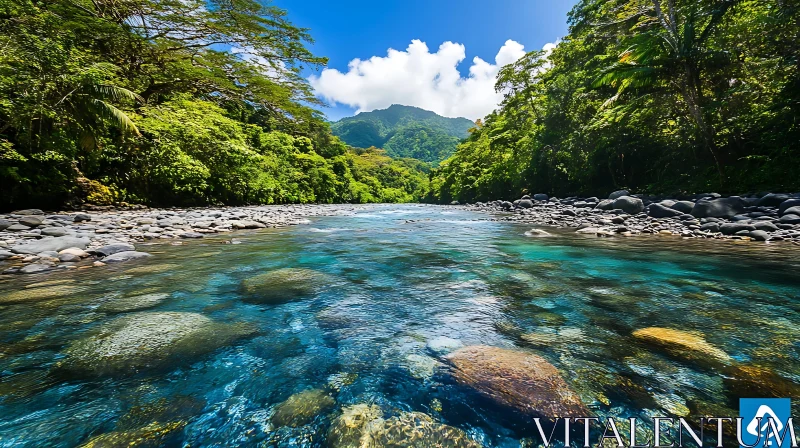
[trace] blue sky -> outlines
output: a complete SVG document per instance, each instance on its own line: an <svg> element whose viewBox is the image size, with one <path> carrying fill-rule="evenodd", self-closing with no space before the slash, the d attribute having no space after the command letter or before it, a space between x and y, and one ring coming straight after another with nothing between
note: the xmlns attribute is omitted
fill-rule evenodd
<svg viewBox="0 0 800 448"><path fill-rule="evenodd" d="M316 54L330 58L328 67L346 73L351 59L358 58L365 60L374 56L385 57L389 48L404 51L414 38L426 43L430 51L434 54L442 43L449 41L463 45L466 59L456 66L462 77L467 77L475 55L491 64L495 64L495 57L508 39L524 45L525 51L537 49L550 42L554 42L567 32L566 15L576 1L570 0L553 1L535 0L497 0L493 2L470 0L370 0L306 0L300 1L274 0L274 4L288 11L290 20L296 25L309 28L315 40L312 49ZM357 108L341 105L324 110L331 120L354 114ZM381 101L371 97L367 99L353 99L342 93L343 101L358 101L364 110L381 107ZM344 89L334 82L327 87L330 94L337 95ZM458 114L459 105L440 106L455 109L451 114ZM415 105L423 107L429 104L424 102ZM351 87L358 90L360 83Z"/></svg>

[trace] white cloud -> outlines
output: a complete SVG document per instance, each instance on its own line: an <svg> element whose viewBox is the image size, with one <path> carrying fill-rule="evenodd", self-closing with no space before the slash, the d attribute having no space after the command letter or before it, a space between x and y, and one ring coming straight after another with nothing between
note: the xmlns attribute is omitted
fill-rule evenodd
<svg viewBox="0 0 800 448"><path fill-rule="evenodd" d="M502 94L496 93L494 87L497 74L501 67L516 61L525 55L524 46L512 40L506 41L496 55L494 64L485 61L478 57L473 58L468 77L462 77L457 67L466 58L465 45L451 42L444 42L435 53L431 53L425 43L414 39L405 51L389 49L385 57L375 56L367 60L354 59L350 62L346 74L334 69L324 69L319 76L312 75L309 80L317 95L330 102L343 104L356 108L359 112L385 108L393 104L399 104L423 108L448 117L482 118L495 109L502 99ZM551 49L554 44L546 44L545 50Z"/></svg>

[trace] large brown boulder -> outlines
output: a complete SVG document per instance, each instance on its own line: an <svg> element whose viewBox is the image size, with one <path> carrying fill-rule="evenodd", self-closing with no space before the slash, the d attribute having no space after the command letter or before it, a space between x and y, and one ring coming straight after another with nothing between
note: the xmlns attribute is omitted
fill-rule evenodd
<svg viewBox="0 0 800 448"><path fill-rule="evenodd" d="M445 357L453 367L452 373L457 383L470 387L498 403L515 409L527 415L552 418L563 417L583 417L591 415L578 396L563 379L556 368L542 357L528 352L487 346L468 346Z"/></svg>

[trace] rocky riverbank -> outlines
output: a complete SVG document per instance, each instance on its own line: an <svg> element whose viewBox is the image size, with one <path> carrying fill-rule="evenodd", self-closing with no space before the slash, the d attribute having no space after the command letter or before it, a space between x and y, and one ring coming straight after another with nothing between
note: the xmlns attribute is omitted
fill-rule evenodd
<svg viewBox="0 0 800 448"><path fill-rule="evenodd" d="M144 207L117 209L108 207L77 212L49 213L37 209L21 210L0 216L0 271L4 274L29 274L61 269L74 269L122 262L151 256L140 246L147 243L164 242L182 245L182 240L197 239L212 235L229 233L237 230L271 228L308 223L308 217L350 213L360 207L351 205L289 205L279 206L230 207L187 209L151 209Z"/></svg>
<svg viewBox="0 0 800 448"><path fill-rule="evenodd" d="M756 195L723 197L715 193L701 194L672 199L661 197L631 194L623 189L610 194L608 199L572 197L561 199L542 194L528 195L514 201L497 201L463 205L468 208L502 213L498 219L547 226L574 228L580 233L601 236L654 234L665 235L676 235L686 238L736 239L769 242L787 241L800 245L800 193L788 194L765 193ZM533 229L529 236L547 236L546 231Z"/></svg>

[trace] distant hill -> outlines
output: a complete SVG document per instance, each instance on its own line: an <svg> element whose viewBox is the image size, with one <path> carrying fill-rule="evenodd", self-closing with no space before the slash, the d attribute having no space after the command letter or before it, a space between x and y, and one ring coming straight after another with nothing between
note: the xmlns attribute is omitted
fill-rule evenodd
<svg viewBox="0 0 800 448"><path fill-rule="evenodd" d="M344 142L353 147L360 148L376 147L385 149L388 155L398 158L408 157L436 164L450 156L454 151L459 141L468 136L468 130L476 124L465 118L447 118L430 111L410 106L393 105L386 109L360 113L353 117L346 117L332 124L333 133L341 138Z"/></svg>

